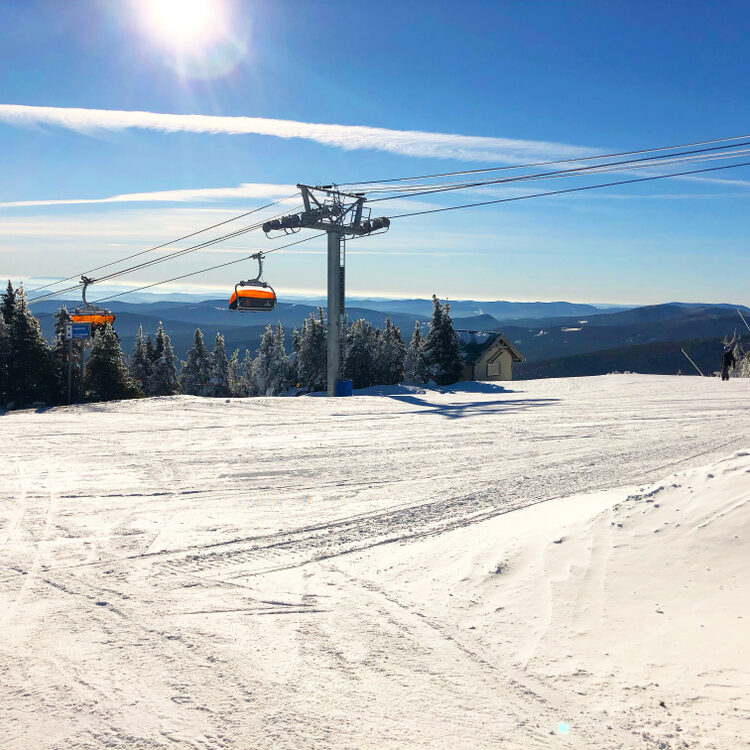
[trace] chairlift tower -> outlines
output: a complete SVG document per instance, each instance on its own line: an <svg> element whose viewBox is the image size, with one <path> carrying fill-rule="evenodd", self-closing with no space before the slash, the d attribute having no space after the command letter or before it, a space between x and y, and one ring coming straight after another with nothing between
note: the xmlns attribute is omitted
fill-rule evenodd
<svg viewBox="0 0 750 750"><path fill-rule="evenodd" d="M391 221L386 217L370 218L370 208L365 206L365 195L360 193L349 194L339 191L335 185L313 186L299 184L304 207L302 212L266 222L262 230L268 235L273 232L295 233L303 228L323 230L327 236L327 396L337 396L337 384L343 377L343 360L342 339L345 310L345 241L347 236L362 236L388 230Z"/></svg>

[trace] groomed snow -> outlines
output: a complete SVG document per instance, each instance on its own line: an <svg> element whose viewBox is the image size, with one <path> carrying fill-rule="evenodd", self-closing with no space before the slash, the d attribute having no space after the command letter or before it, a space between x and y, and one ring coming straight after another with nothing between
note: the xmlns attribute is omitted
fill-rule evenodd
<svg viewBox="0 0 750 750"><path fill-rule="evenodd" d="M5 414L0 420L5 438L0 480L0 748L746 748L750 700L750 582L750 384L746 381L617 374L594 378L463 385L453 389L375 388L349 399L300 398L215 400L178 397Z"/></svg>

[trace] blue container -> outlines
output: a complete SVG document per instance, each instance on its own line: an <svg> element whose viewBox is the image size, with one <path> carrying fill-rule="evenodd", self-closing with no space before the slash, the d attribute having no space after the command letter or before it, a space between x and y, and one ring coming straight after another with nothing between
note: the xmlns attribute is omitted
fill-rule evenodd
<svg viewBox="0 0 750 750"><path fill-rule="evenodd" d="M352 396L353 392L353 387L352 380L337 380L335 386L335 393L336 397Z"/></svg>

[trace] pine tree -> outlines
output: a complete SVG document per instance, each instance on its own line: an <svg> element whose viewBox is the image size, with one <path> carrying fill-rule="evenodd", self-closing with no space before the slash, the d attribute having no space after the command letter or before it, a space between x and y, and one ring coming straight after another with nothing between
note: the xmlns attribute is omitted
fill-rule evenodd
<svg viewBox="0 0 750 750"><path fill-rule="evenodd" d="M253 359L250 351L246 349L241 368L241 380L243 391L243 395L250 396L254 396L258 395L255 385L255 381L253 373Z"/></svg>
<svg viewBox="0 0 750 750"><path fill-rule="evenodd" d="M325 390L327 381L327 343L326 339L327 331L322 308L319 308L319 313L317 318L312 314L305 322L300 338L300 348L298 356L298 374L302 389L309 392Z"/></svg>
<svg viewBox="0 0 750 750"><path fill-rule="evenodd" d="M216 336L215 345L210 357L210 375L206 395L214 397L225 397L230 395L229 388L229 384L228 361L226 355L224 339L223 335L217 332Z"/></svg>
<svg viewBox="0 0 750 750"><path fill-rule="evenodd" d="M734 350L736 362L734 367L731 372L731 377L744 378L750 378L750 351L745 352L740 341Z"/></svg>
<svg viewBox="0 0 750 750"><path fill-rule="evenodd" d="M125 363L119 340L110 324L106 324L103 330L98 330L94 336L90 354L86 363L85 381L86 397L92 401L105 401L138 397L141 393L131 378Z"/></svg>
<svg viewBox="0 0 750 750"><path fill-rule="evenodd" d="M129 363L129 372L133 380L140 390L145 394L149 390L151 377L153 369L153 364L147 350L146 339L143 333L142 326L139 325L132 354Z"/></svg>
<svg viewBox="0 0 750 750"><path fill-rule="evenodd" d="M29 309L24 289L21 285L15 293L14 307L9 327L10 339L10 355L7 381L8 401L14 403L17 408L30 405L36 402L51 403L55 401L55 373L50 348L43 337L38 320Z"/></svg>
<svg viewBox="0 0 750 750"><path fill-rule="evenodd" d="M182 368L180 379L182 393L190 395L206 395L210 376L210 355L205 346L202 332L198 327L194 333L194 344L187 353L187 359Z"/></svg>
<svg viewBox="0 0 750 750"><path fill-rule="evenodd" d="M0 313L0 409L9 401L8 392L8 370L11 353L10 348L10 336L9 327L5 322L4 317Z"/></svg>
<svg viewBox="0 0 750 750"><path fill-rule="evenodd" d="M239 348L234 350L228 362L228 380L230 395L234 397L241 397L246 395L242 377L242 367L239 360Z"/></svg>
<svg viewBox="0 0 750 750"><path fill-rule="evenodd" d="M150 336L147 336L146 341L146 355L149 360L152 364L158 359Z"/></svg>
<svg viewBox="0 0 750 750"><path fill-rule="evenodd" d="M433 315L430 325L430 329L425 341L424 351L427 368L428 376L439 385L449 385L458 381L463 370L463 362L461 357L459 337L453 327L449 312L449 305L443 307L435 295L433 295Z"/></svg>
<svg viewBox="0 0 750 750"><path fill-rule="evenodd" d="M152 352L152 361L155 363L161 358L164 352L164 346L165 344L163 336L163 325L161 321L159 321L159 325L155 336L155 340Z"/></svg>
<svg viewBox="0 0 750 750"><path fill-rule="evenodd" d="M277 377L277 393L285 390L289 385L290 376L289 369L289 359L286 353L285 344L285 335L282 324L278 320L275 332L275 353Z"/></svg>
<svg viewBox="0 0 750 750"><path fill-rule="evenodd" d="M410 345L405 358L405 370L404 379L406 383L421 385L425 383L428 379L427 366L425 359L424 344L425 339L422 334L419 322L415 320L415 326Z"/></svg>
<svg viewBox="0 0 750 750"><path fill-rule="evenodd" d="M150 379L149 395L158 396L170 396L176 394L179 390L179 382L176 367L176 360L171 343L170 337L166 333L160 320L156 335L154 351L160 354L154 363Z"/></svg>
<svg viewBox="0 0 750 750"><path fill-rule="evenodd" d="M294 328L292 336L292 352L288 358L287 363L287 387L292 388L297 387L299 383L298 364L300 345L300 333L298 329Z"/></svg>
<svg viewBox="0 0 750 750"><path fill-rule="evenodd" d="M13 289L12 283L8 279L6 290L0 301L0 312L6 324L10 325L13 315L16 294Z"/></svg>
<svg viewBox="0 0 750 750"><path fill-rule="evenodd" d="M256 392L262 396L272 396L277 395L285 388L287 380L287 358L283 345L284 333L280 323L275 330L267 326L261 340L257 356L253 364L253 374Z"/></svg>
<svg viewBox="0 0 750 750"><path fill-rule="evenodd" d="M354 388L364 388L376 384L380 378L378 372L379 368L380 342L376 332L368 321L360 318L348 327L345 338L346 346L346 352L344 374L346 378L352 380Z"/></svg>
<svg viewBox="0 0 750 750"><path fill-rule="evenodd" d="M380 356L380 365L381 383L389 385L400 383L404 378L406 350L398 327L394 326L389 316L387 316L382 337Z"/></svg>

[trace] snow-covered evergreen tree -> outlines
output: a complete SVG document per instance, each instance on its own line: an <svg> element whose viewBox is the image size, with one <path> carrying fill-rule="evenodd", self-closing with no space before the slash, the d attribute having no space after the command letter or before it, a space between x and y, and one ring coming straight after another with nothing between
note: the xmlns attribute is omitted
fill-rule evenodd
<svg viewBox="0 0 750 750"><path fill-rule="evenodd" d="M228 362L225 349L224 338L222 334L217 332L215 341L215 345L210 357L210 371L208 385L206 391L206 395L214 397L225 397L230 395L229 386L229 381Z"/></svg>
<svg viewBox="0 0 750 750"><path fill-rule="evenodd" d="M153 344L150 336L147 336L146 341L146 354L148 358L151 363L155 362L157 358Z"/></svg>
<svg viewBox="0 0 750 750"><path fill-rule="evenodd" d="M161 320L155 337L154 353L159 355L154 362L149 380L148 395L157 396L166 396L173 395L179 392L179 383L176 366L176 358L173 351L170 338L164 329Z"/></svg>
<svg viewBox="0 0 750 750"><path fill-rule="evenodd" d="M230 395L234 397L241 397L246 395L242 375L242 367L239 358L239 348L234 350L228 361L228 380Z"/></svg>
<svg viewBox="0 0 750 750"><path fill-rule="evenodd" d="M194 333L194 339L193 346L187 351L187 359L183 365L180 376L181 392L188 395L207 395L208 384L210 377L210 355L205 346L202 332L198 327Z"/></svg>
<svg viewBox="0 0 750 750"><path fill-rule="evenodd" d="M734 353L736 362L734 367L731 372L731 377L750 378L750 351L745 352L740 341L740 343L735 347Z"/></svg>
<svg viewBox="0 0 750 750"><path fill-rule="evenodd" d="M8 279L6 290L0 300L0 315L3 317L5 324L10 325L12 318L15 305L15 294L11 281Z"/></svg>
<svg viewBox="0 0 750 750"><path fill-rule="evenodd" d="M425 341L424 351L427 367L428 377L433 380L439 385L449 385L458 381L463 370L463 363L461 355L459 338L453 327L449 312L449 305L443 307L437 297L433 294L433 315L430 325L430 329Z"/></svg>
<svg viewBox="0 0 750 750"><path fill-rule="evenodd" d="M125 363L119 340L110 324L106 324L103 330L98 330L94 336L91 350L86 362L85 383L86 396L89 401L105 401L138 397L141 393L130 376Z"/></svg>
<svg viewBox="0 0 750 750"><path fill-rule="evenodd" d="M305 322L300 337L300 349L297 358L299 382L304 390L310 392L325 390L327 381L327 330L322 308L319 308L318 316L311 315Z"/></svg>
<svg viewBox="0 0 750 750"><path fill-rule="evenodd" d="M287 360L287 387L293 388L297 387L299 383L298 366L298 361L300 346L300 333L298 329L294 328L292 336L292 351Z"/></svg>
<svg viewBox="0 0 750 750"><path fill-rule="evenodd" d="M141 325L139 325L132 354L129 363L129 372L133 380L140 390L145 394L150 388L150 384L153 368L153 364L147 350L146 341Z"/></svg>
<svg viewBox="0 0 750 750"><path fill-rule="evenodd" d="M39 322L30 310L23 287L21 286L15 291L14 306L9 326L10 342L10 355L8 363L8 401L14 403L17 408L30 405L35 402L50 403L56 401L55 374L51 351L42 334Z"/></svg>
<svg viewBox="0 0 750 750"><path fill-rule="evenodd" d="M425 340L421 330L419 322L415 320L415 325L409 348L406 354L404 367L405 371L404 378L405 383L421 385L427 382L428 378L427 365L425 358L424 345Z"/></svg>
<svg viewBox="0 0 750 750"><path fill-rule="evenodd" d="M261 340L257 356L253 364L253 372L256 391L260 396L271 396L276 395L286 388L288 373L288 366L287 357L283 346L284 334L280 322L275 329L267 326Z"/></svg>
<svg viewBox="0 0 750 750"><path fill-rule="evenodd" d="M380 364L379 368L381 376L380 383L389 385L396 384L404 380L406 350L401 335L400 329L394 325L388 315L385 322L380 351Z"/></svg>
<svg viewBox="0 0 750 750"><path fill-rule="evenodd" d="M164 350L164 341L163 334L160 338L159 332L163 332L163 325L161 321L159 321L159 325L154 340L153 348L148 352L152 362L154 365L161 357Z"/></svg>
<svg viewBox="0 0 750 750"><path fill-rule="evenodd" d="M10 336L9 327L6 323L1 313L0 316L0 409L9 401L8 392L8 370L11 353L10 346Z"/></svg>
<svg viewBox="0 0 750 750"><path fill-rule="evenodd" d="M275 332L275 355L277 363L278 393L287 389L290 385L290 381L289 358L286 352L285 343L285 333L282 324L278 320Z"/></svg>
<svg viewBox="0 0 750 750"><path fill-rule="evenodd" d="M246 352L242 362L241 371L241 379L243 391L243 395L250 396L258 396L253 371L253 359L249 350L246 350Z"/></svg>
<svg viewBox="0 0 750 750"><path fill-rule="evenodd" d="M364 388L376 384L379 379L380 343L375 330L366 319L359 319L347 327L345 338L346 353L345 357L344 374L346 378L352 380L354 388Z"/></svg>

